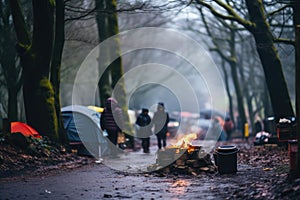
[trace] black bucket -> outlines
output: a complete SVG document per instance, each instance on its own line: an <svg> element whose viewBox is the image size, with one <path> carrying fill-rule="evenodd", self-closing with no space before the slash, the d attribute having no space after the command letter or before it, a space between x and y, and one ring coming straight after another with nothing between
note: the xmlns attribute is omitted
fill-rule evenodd
<svg viewBox="0 0 300 200"><path fill-rule="evenodd" d="M218 172L221 174L229 174L236 173L237 171L237 153L239 150L236 146L228 145L226 146L221 146L215 149L214 157L215 161L215 165L216 164L218 168Z"/></svg>

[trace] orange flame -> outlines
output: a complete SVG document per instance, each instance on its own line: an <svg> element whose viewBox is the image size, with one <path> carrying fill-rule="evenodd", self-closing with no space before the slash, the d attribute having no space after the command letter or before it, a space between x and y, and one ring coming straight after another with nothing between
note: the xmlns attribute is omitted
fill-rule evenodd
<svg viewBox="0 0 300 200"><path fill-rule="evenodd" d="M189 148L187 147L191 146L191 142L197 138L197 134L195 133L191 133L191 134L180 136L182 137L177 138L177 139L176 143L171 146L171 147L178 148Z"/></svg>

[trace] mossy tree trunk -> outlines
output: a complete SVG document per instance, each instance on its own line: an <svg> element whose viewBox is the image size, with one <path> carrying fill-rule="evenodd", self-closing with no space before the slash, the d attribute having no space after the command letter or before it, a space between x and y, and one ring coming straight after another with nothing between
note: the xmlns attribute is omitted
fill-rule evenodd
<svg viewBox="0 0 300 200"><path fill-rule="evenodd" d="M33 0L32 2L34 19L33 28L32 39L31 39L27 29L19 2L15 0L9 0L18 41L18 49L20 56L23 69L23 90L25 110L27 123L36 129L42 136L47 136L54 141L59 141L58 126L57 115L55 107L55 97L52 85L49 79L50 65L52 55L54 34L54 1L50 0Z"/></svg>
<svg viewBox="0 0 300 200"><path fill-rule="evenodd" d="M109 37L107 24L108 26L108 19L109 11L107 7L107 1L105 0L95 0L96 12L96 19L98 31L98 37L99 43L103 42L105 40ZM112 90L109 81L109 76L110 72L108 68L104 71L103 71L105 69L99 69L100 72L104 72L101 75L98 85L98 87L100 95L100 104L103 108L105 105L105 100L111 96ZM107 49L101 49L101 53L99 50L99 57L98 62L100 67L102 62L106 63L109 59L109 54ZM105 66L109 65L108 64L108 63L104 65Z"/></svg>
<svg viewBox="0 0 300 200"><path fill-rule="evenodd" d="M102 106L105 106L104 102L108 97L112 96L112 92L118 83L119 93L115 97L121 106L122 108L125 125L124 130L126 133L133 134L131 126L129 122L128 109L126 101L126 96L125 85L124 81L122 77L124 73L120 51L119 38L115 37L113 46L115 47L99 53L101 58L100 62L104 62L110 58L110 55L120 55L115 61L111 63L107 69L102 75L99 82L99 87L101 103ZM99 0L96 0L96 10L98 10L96 21L97 21L99 34L99 41L101 42L110 37L119 34L118 24L117 7L117 0L107 0L103 1Z"/></svg>
<svg viewBox="0 0 300 200"><path fill-rule="evenodd" d="M117 94L116 98L121 106L123 112L124 126L124 131L129 134L133 135L133 131L129 120L128 112L128 108L127 104L126 97L125 83L123 77L124 71L122 63L121 53L120 46L120 42L118 37L115 37L114 40L115 44L113 45L117 48L110 50L115 51L111 53L119 55L117 59L111 64L109 68L110 68L112 80L111 87L114 88L117 86L119 89L120 87L119 94ZM108 18L108 34L111 36L119 34L118 22L117 7L117 1L115 0L108 0L107 3L108 10L112 11Z"/></svg>
<svg viewBox="0 0 300 200"><path fill-rule="evenodd" d="M273 36L271 32L270 28L265 16L262 1L256 0L257 1L250 0L246 0L246 3L251 20L255 25L254 27L250 28L250 30L254 37L256 42L256 48L263 66L263 68L269 92L273 110L276 120L280 120L278 119L284 117L294 116L293 108L292 107L291 102L286 83L282 69L282 65L278 54L276 49L274 45Z"/></svg>

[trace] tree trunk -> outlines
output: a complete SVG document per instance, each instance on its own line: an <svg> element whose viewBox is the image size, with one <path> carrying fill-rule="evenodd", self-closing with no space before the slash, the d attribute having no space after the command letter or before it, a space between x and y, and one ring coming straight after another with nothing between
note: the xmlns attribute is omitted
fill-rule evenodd
<svg viewBox="0 0 300 200"><path fill-rule="evenodd" d="M47 136L53 141L59 142L58 125L56 111L55 112L54 92L51 84L48 78L44 77L37 78L39 77L32 78L25 75L24 78L24 84L23 88L24 96L24 103L25 107L26 117L28 124L35 128L42 136ZM25 68L29 66L24 65Z"/></svg>
<svg viewBox="0 0 300 200"><path fill-rule="evenodd" d="M294 0L293 9L293 18L295 29L295 77L295 81L296 107L296 129L298 144L298 150L296 162L296 170L294 178L299 178L300 176L300 1Z"/></svg>
<svg viewBox="0 0 300 200"><path fill-rule="evenodd" d="M252 98L249 92L248 84L251 84L251 79L247 81L247 83L245 82L245 78L243 68L241 65L239 68L239 72L241 79L241 84L243 89L243 93L245 97L247 104L248 111L249 115L249 128L250 126L252 131L255 130L254 125L254 115L252 103ZM251 78L251 73L250 76Z"/></svg>
<svg viewBox="0 0 300 200"><path fill-rule="evenodd" d="M236 94L237 98L238 111L240 119L242 132L242 137L244 137L244 124L247 123L243 101L243 97L239 83L238 79L237 70L236 62L232 62L230 63L232 76L234 84Z"/></svg>
<svg viewBox="0 0 300 200"><path fill-rule="evenodd" d="M118 100L119 104L121 107L123 112L124 126L124 131L128 134L133 135L133 130L129 120L128 109L126 97L125 83L123 77L122 77L124 73L121 56L120 47L120 42L118 37L114 37L115 43L113 46L117 47L114 49L111 48L110 50L115 51L110 53L119 55L118 57L109 67L111 71L112 82L111 86L115 89L116 85L119 87L119 92L115 98ZM108 10L112 12L109 16L108 19L108 32L109 36L113 36L119 34L118 23L118 17L116 12L117 10L117 1L115 0L107 0L107 6Z"/></svg>
<svg viewBox="0 0 300 200"><path fill-rule="evenodd" d="M274 115L272 109L269 95L264 95L263 98L264 96L263 101L264 113L264 117L268 117ZM265 94L269 94L268 87L267 89L267 85L268 84L264 83L264 92Z"/></svg>
<svg viewBox="0 0 300 200"><path fill-rule="evenodd" d="M8 117L10 121L18 121L18 92L20 91L21 85L20 74L19 76L20 71L16 68L18 67L15 60L16 60L16 52L10 49L8 49L3 52L3 59L1 62L4 76L6 81L6 86L8 93L8 99L7 103L8 111ZM10 45L14 45L12 41L10 40L9 35L5 35L7 36L3 46L5 47L9 47Z"/></svg>
<svg viewBox="0 0 300 200"><path fill-rule="evenodd" d="M256 133L255 134L254 117L254 116L252 101L252 97L250 97L249 93L247 96L246 94L247 108L248 106L249 118L249 123L252 131L251 133L254 137ZM248 93L248 92L249 91L245 92Z"/></svg>
<svg viewBox="0 0 300 200"><path fill-rule="evenodd" d="M107 60L110 60L110 55L118 54L119 56L114 62L110 63L109 67L105 70L100 78L99 85L100 98L102 106L105 106L105 101L108 97L112 96L112 91L117 85L119 89L119 93L115 97L119 103L122 108L123 113L123 117L125 124L124 130L126 133L133 134L132 128L129 122L128 110L126 98L126 94L124 82L122 78L124 72L123 71L122 61L120 53L120 47L119 40L116 36L113 46L116 47L111 49L100 52L100 57L99 62L107 62ZM99 43L110 37L119 34L118 25L118 17L116 12L117 8L117 2L114 0L107 0L103 1L99 0L96 0L96 10L98 10L96 19L98 27L99 37ZM100 68L100 72L104 71ZM111 76L111 82L109 81Z"/></svg>
<svg viewBox="0 0 300 200"><path fill-rule="evenodd" d="M58 126L55 107L54 96L54 92L51 84L48 78L49 74L53 42L53 27L54 23L53 6L53 1L45 0L32 0L34 17L32 43L31 43L22 12L18 1L10 0L10 4L17 36L20 56L23 69L24 81L23 88L24 102L27 122L39 132L42 136L48 136L51 140L58 141Z"/></svg>
<svg viewBox="0 0 300 200"><path fill-rule="evenodd" d="M14 46L16 40L15 35L13 32L13 26L11 20L10 21L11 14L10 10L3 7L3 3L5 4L5 7L8 7L8 2L1 2L0 5L0 18L2 19L0 25L0 34L4 39L0 41L1 48L0 53L1 60L0 61L0 65L2 69L0 74L3 75L5 84L4 87L7 89L8 93L7 108L8 112L7 114L10 121L18 121L18 93L21 87L21 77L20 75L21 71L21 67L17 64L16 60L17 54L16 50Z"/></svg>
<svg viewBox="0 0 300 200"><path fill-rule="evenodd" d="M251 30L256 42L256 48L263 66L265 76L267 85L269 90L270 97L276 121L283 117L294 116L294 114L289 95L286 83L282 69L282 65L275 47L274 44L272 35L264 13L262 1L256 0L246 0L247 6L251 20L256 24L256 27Z"/></svg>
<svg viewBox="0 0 300 200"><path fill-rule="evenodd" d="M108 28L107 26L108 20L108 11L107 7L106 2L105 0L95 0L96 10L96 19L98 31L98 39L100 44L102 42L109 37L107 32ZM110 72L108 68L103 71L105 69L99 69L100 73L103 72L101 75L98 85L98 87L100 95L100 104L102 107L106 107L105 106L106 99L110 97L112 92L111 87L109 81L109 76ZM109 58L109 54L107 50L108 49L101 49L101 53L99 50L99 57L98 61L100 66L102 62L106 63ZM105 66L109 65L108 64L108 63L104 65Z"/></svg>
<svg viewBox="0 0 300 200"><path fill-rule="evenodd" d="M245 113L243 98L243 95L241 90L240 83L238 76L237 65L236 55L235 44L235 30L231 29L230 30L230 57L233 58L229 64L230 64L231 69L231 73L235 89L237 101L238 110L241 121L242 129L242 137L244 137L244 124L248 122L247 121Z"/></svg>
<svg viewBox="0 0 300 200"><path fill-rule="evenodd" d="M299 178L300 176L300 23L296 28L296 49L297 47L296 54L296 71L295 69L296 75L295 85L296 91L296 117L297 115L296 122L296 129L298 144L297 160L296 167L296 174L295 178ZM300 9L300 7L298 11L299 13Z"/></svg>
<svg viewBox="0 0 300 200"><path fill-rule="evenodd" d="M221 64L224 75L224 79L226 91L228 97L229 105L229 111L231 119L232 120L234 124L236 124L235 122L233 108L233 103L232 96L230 92L229 82L228 78L228 74L225 66L225 62L223 58L222 60L222 64Z"/></svg>
<svg viewBox="0 0 300 200"><path fill-rule="evenodd" d="M62 144L67 145L68 145L68 140L66 132L63 125L62 117L61 113L60 92L60 77L61 63L64 44L65 38L64 29L65 31L64 16L65 16L64 9L64 1L62 0L56 0L56 4L55 15L56 15L55 22L55 31L54 48L52 57L51 62L51 84L53 85L55 104L56 115L58 123L59 137Z"/></svg>
<svg viewBox="0 0 300 200"><path fill-rule="evenodd" d="M13 122L16 121L18 121L18 117L17 102L18 102L17 98L18 94L18 90L14 87L8 87L8 119Z"/></svg>

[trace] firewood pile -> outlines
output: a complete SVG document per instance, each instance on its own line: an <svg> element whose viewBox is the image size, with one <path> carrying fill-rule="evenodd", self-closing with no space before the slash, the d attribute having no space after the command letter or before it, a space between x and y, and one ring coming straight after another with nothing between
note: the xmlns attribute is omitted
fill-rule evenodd
<svg viewBox="0 0 300 200"><path fill-rule="evenodd" d="M201 149L201 146L194 146L190 145L186 148L169 147L162 150L158 150L157 155L156 163L148 166L148 171L156 171L169 174L181 174L198 175L202 173L215 173L217 170L216 166L212 162L210 154L206 153L205 151Z"/></svg>

